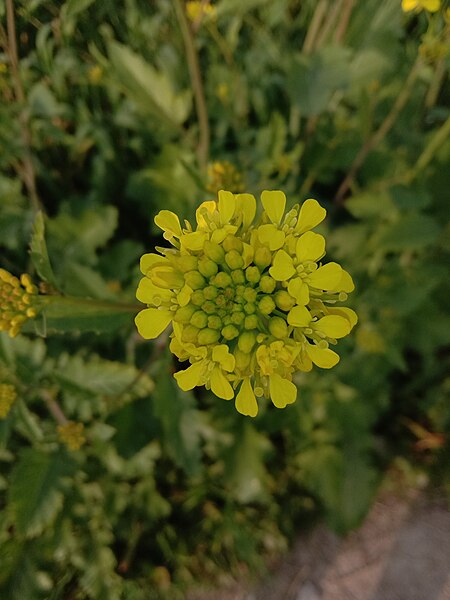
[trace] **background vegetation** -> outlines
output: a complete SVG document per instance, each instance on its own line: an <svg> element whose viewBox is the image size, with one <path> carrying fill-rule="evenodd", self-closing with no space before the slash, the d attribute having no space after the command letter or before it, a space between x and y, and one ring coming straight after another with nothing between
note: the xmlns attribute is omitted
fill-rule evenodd
<svg viewBox="0 0 450 600"><path fill-rule="evenodd" d="M449 263L450 115L448 77L450 24L445 5L436 13L402 12L400 0L221 0L195 16L196 6L169 0L15 0L0 4L0 230L1 266L16 275L31 273L43 294L66 296L66 308L30 322L14 340L0 333L0 378L4 417L0 422L0 595L9 600L59 599L132 600L183 596L183 590L201 580L217 584L256 571L285 548L293 533L322 517L340 533L357 525L366 513L388 466L401 478L420 472L449 489L450 366ZM207 392L182 393L170 377L175 367L163 340L143 343L133 325L139 256L162 241L152 218L161 207L191 219L197 204L222 188L258 194L263 189L284 189L291 204L312 196L330 211L325 227L330 255L354 276L357 288L351 300L361 319L353 337L342 343L341 364L330 372L316 370L298 377L299 400L281 412L273 408L251 421ZM8 413L8 393L12 385L17 395ZM70 297L91 298L85 306Z"/></svg>

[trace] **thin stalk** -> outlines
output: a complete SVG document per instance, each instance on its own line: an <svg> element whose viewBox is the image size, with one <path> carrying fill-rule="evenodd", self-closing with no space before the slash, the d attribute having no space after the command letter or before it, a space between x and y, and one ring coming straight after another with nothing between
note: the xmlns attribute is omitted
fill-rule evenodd
<svg viewBox="0 0 450 600"><path fill-rule="evenodd" d="M60 406L51 393L47 390L41 390L41 396L46 404L49 411L55 420L59 425L65 425L69 422L65 415Z"/></svg>
<svg viewBox="0 0 450 600"><path fill-rule="evenodd" d="M197 154L200 167L205 171L208 162L210 137L209 121L198 55L195 46L195 42L193 32L186 16L185 10L181 0L175 0L175 6L177 15L184 42L187 60L194 96L199 128L199 139L197 149Z"/></svg>
<svg viewBox="0 0 450 600"><path fill-rule="evenodd" d="M7 51L11 67L11 73L14 89L15 99L21 107L19 118L22 142L24 147L24 156L22 162L21 176L29 195L31 203L35 212L41 209L37 191L35 173L32 159L31 146L32 148L31 138L25 106L26 99L20 75L14 9L13 0L6 0L7 34Z"/></svg>
<svg viewBox="0 0 450 600"><path fill-rule="evenodd" d="M320 0L317 5L311 21L304 42L303 47L303 51L306 55L310 53L314 50L316 43L316 39L328 8L328 4L327 0Z"/></svg>
<svg viewBox="0 0 450 600"><path fill-rule="evenodd" d="M345 36L347 30L354 4L355 4L354 0L346 0L344 7L341 14L341 18L335 30L334 37L334 42L338 43L338 44L342 42Z"/></svg>
<svg viewBox="0 0 450 600"><path fill-rule="evenodd" d="M369 138L363 145L356 156L346 176L339 187L335 197L337 203L342 203L346 193L352 186L356 175L370 153L384 138L390 130L407 102L413 89L422 62L419 57L413 65L404 86L398 96L391 109L379 127Z"/></svg>

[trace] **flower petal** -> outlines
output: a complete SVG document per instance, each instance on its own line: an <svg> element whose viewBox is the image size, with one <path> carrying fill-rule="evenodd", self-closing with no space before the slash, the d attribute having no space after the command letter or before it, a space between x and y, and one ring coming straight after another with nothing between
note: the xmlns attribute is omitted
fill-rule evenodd
<svg viewBox="0 0 450 600"><path fill-rule="evenodd" d="M312 229L322 222L326 215L326 211L315 199L307 199L302 205L300 210L297 224L295 230L298 233L302 233Z"/></svg>
<svg viewBox="0 0 450 600"><path fill-rule="evenodd" d="M147 308L138 313L135 318L135 324L141 336L146 339L153 339L158 337L167 327L171 321L174 313L168 310L153 308Z"/></svg>
<svg viewBox="0 0 450 600"><path fill-rule="evenodd" d="M402 10L405 12L409 12L419 7L419 3L418 0L402 0Z"/></svg>
<svg viewBox="0 0 450 600"><path fill-rule="evenodd" d="M204 366L204 361L200 360L189 367L185 370L175 373L174 376L179 386L183 391L187 391L192 389L200 384L201 377Z"/></svg>
<svg viewBox="0 0 450 600"><path fill-rule="evenodd" d="M351 329L351 325L349 321L343 316L335 315L326 315L313 324L314 329L319 331L323 333L328 337L338 339L344 337L350 333Z"/></svg>
<svg viewBox="0 0 450 600"><path fill-rule="evenodd" d="M173 292L167 289L163 289L155 285L148 277L145 277L140 280L136 293L136 298L141 302L148 304L155 304L155 306L159 306L161 302L161 299L169 299L173 296Z"/></svg>
<svg viewBox="0 0 450 600"><path fill-rule="evenodd" d="M311 314L308 309L304 306L294 306L289 312L287 318L287 322L291 325L297 327L308 327L310 324L312 319Z"/></svg>
<svg viewBox="0 0 450 600"><path fill-rule="evenodd" d="M297 391L296 385L289 380L282 378L279 374L275 373L269 376L269 389L271 398L274 405L278 408L283 408L287 405L296 401Z"/></svg>
<svg viewBox="0 0 450 600"><path fill-rule="evenodd" d="M353 291L355 287L353 280L351 276L347 271L343 270L342 271L341 279L335 289L332 290L335 291L341 291L349 293Z"/></svg>
<svg viewBox="0 0 450 600"><path fill-rule="evenodd" d="M207 238L207 233L203 231L198 231L182 235L180 239L181 246L183 250L198 251L202 249L205 242Z"/></svg>
<svg viewBox="0 0 450 600"><path fill-rule="evenodd" d="M212 360L215 362L220 364L223 369L229 372L233 371L235 367L235 357L229 351L229 347L225 344L221 344L214 347L212 351Z"/></svg>
<svg viewBox="0 0 450 600"><path fill-rule="evenodd" d="M234 214L236 207L236 200L234 194L228 191L220 190L218 193L218 207L220 216L220 220L222 225L229 223Z"/></svg>
<svg viewBox="0 0 450 600"><path fill-rule="evenodd" d="M208 229L208 224L204 217L205 212L211 214L217 209L217 205L215 201L206 201L202 203L196 210L196 218L197 224L199 229Z"/></svg>
<svg viewBox="0 0 450 600"><path fill-rule="evenodd" d="M263 191L261 195L261 201L263 205L264 209L270 220L274 223L278 225L280 223L284 213L286 202L286 197L283 191Z"/></svg>
<svg viewBox="0 0 450 600"><path fill-rule="evenodd" d="M234 392L228 380L223 373L220 367L216 366L212 371L210 377L211 389L214 394L219 397L223 399L229 400L234 397Z"/></svg>
<svg viewBox="0 0 450 600"><path fill-rule="evenodd" d="M296 254L299 262L312 261L316 261L323 257L325 253L325 239L322 235L309 231L305 233L298 239L296 247Z"/></svg>
<svg viewBox="0 0 450 600"><path fill-rule="evenodd" d="M177 237L181 237L182 231L178 216L171 211L167 210L162 210L155 216L154 220L155 224L164 231L168 231Z"/></svg>
<svg viewBox="0 0 450 600"><path fill-rule="evenodd" d="M258 237L261 243L268 244L271 251L277 250L283 246L285 239L285 233L272 224L265 224L258 227Z"/></svg>
<svg viewBox="0 0 450 600"><path fill-rule="evenodd" d="M432 12L437 12L440 8L441 4L441 0L421 0L422 5L427 11Z"/></svg>
<svg viewBox="0 0 450 600"><path fill-rule="evenodd" d="M329 349L322 349L315 345L310 344L306 344L306 351L309 357L315 365L319 367L328 369L333 367L339 362L340 358L338 354L333 351Z"/></svg>
<svg viewBox="0 0 450 600"><path fill-rule="evenodd" d="M340 315L346 318L349 322L352 329L356 325L358 321L358 317L354 310L347 307L328 307L327 309L328 313L335 315Z"/></svg>
<svg viewBox="0 0 450 600"><path fill-rule="evenodd" d="M299 277L295 277L290 280L288 284L288 293L296 299L298 305L305 305L309 303L309 288L307 284Z"/></svg>
<svg viewBox="0 0 450 600"><path fill-rule="evenodd" d="M236 194L236 203L238 207L242 213L242 225L244 230L248 229L248 228L252 223L256 213L256 199L252 194L244 193L242 194Z"/></svg>
<svg viewBox="0 0 450 600"><path fill-rule="evenodd" d="M296 273L293 263L292 259L285 251L281 249L276 254L274 258L272 267L269 270L270 275L277 281L285 281L289 279Z"/></svg>
<svg viewBox="0 0 450 600"><path fill-rule="evenodd" d="M177 296L177 300L180 306L181 307L186 306L189 302L193 291L192 288L187 285L184 285L180 291Z"/></svg>
<svg viewBox="0 0 450 600"><path fill-rule="evenodd" d="M244 415L254 417L258 414L258 406L254 392L250 382L250 378L245 378L242 384L239 392L236 397L235 404L237 411Z"/></svg>
<svg viewBox="0 0 450 600"><path fill-rule="evenodd" d="M163 256L157 254L151 253L147 253L142 256L140 260L140 269L143 274L147 275L151 267L156 264L170 264L167 258Z"/></svg>
<svg viewBox="0 0 450 600"><path fill-rule="evenodd" d="M309 276L309 286L317 289L326 290L334 290L340 281L342 276L342 270L341 266L334 262L329 263L320 267Z"/></svg>

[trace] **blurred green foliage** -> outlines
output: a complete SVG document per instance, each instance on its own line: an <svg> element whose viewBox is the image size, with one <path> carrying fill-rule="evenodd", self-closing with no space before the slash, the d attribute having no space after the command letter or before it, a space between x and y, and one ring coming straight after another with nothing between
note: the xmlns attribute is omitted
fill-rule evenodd
<svg viewBox="0 0 450 600"><path fill-rule="evenodd" d="M209 161L227 161L235 166L248 192L283 188L292 204L312 195L328 208L327 231L329 254L353 274L358 287L351 300L361 319L353 339L345 342L340 365L331 372L316 371L298 376L299 401L282 412L272 408L252 421L236 413L233 406L207 394L181 393L171 376L175 366L162 341L142 343L132 321L139 255L162 242L152 218L161 207L191 218L198 202L211 197L211 183L198 157L199 123L181 23L174 1L16 0L14 4L19 60L16 70L6 12L9 1L0 7L0 243L3 267L17 275L26 271L43 280L42 292L67 294L66 303L13 340L0 333L0 383L13 384L19 394L8 416L0 421L0 595L8 600L73 598L145 600L166 596L174 599L195 582L208 580L217 584L262 568L266 559L281 553L296 528L308 526L320 515L340 533L357 525L366 514L387 464L401 454L448 487L450 410L449 220L448 193L450 188L449 27L443 14L402 13L399 0L320 0L219 0L210 14L190 25L202 76L209 123ZM84 423L85 445L71 452L58 436L59 410L70 420ZM97 300L84 310L74 297ZM46 219L34 216L39 205L46 212Z"/></svg>

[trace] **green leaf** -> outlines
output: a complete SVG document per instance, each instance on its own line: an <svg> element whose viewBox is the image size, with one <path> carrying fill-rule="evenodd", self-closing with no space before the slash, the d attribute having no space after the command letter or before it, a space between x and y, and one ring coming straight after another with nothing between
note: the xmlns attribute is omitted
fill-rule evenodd
<svg viewBox="0 0 450 600"><path fill-rule="evenodd" d="M167 74L156 69L137 54L124 45L111 41L108 46L108 52L112 67L123 91L133 100L141 111L163 119L168 124L175 126L182 124L188 116L191 108L191 92L187 90L180 93L176 93Z"/></svg>
<svg viewBox="0 0 450 600"><path fill-rule="evenodd" d="M180 467L189 475L195 475L200 471L201 463L200 439L199 434L200 416L195 406L195 398L191 392L183 392L176 384L171 372L171 360L169 354L158 363L158 371L160 375L156 382L156 386L152 397L155 416L160 420L163 431L163 441L167 453L172 457L176 464Z"/></svg>
<svg viewBox="0 0 450 600"><path fill-rule="evenodd" d="M306 116L315 116L326 110L332 95L335 91L345 89L350 82L349 67L350 51L346 48L336 47L325 47L308 56L302 55L296 55L289 71L287 84L292 103L298 106L302 114Z"/></svg>
<svg viewBox="0 0 450 600"><path fill-rule="evenodd" d="M27 537L31 537L41 534L43 530L53 522L63 506L64 497L61 490L62 478L70 475L74 469L74 464L66 454L62 453L47 454L28 447L21 452L19 460L12 473L9 497L14 516L16 528L18 533Z"/></svg>
<svg viewBox="0 0 450 600"><path fill-rule="evenodd" d="M36 216L33 228L33 232L30 244L30 253L31 259L36 270L41 279L58 288L58 286L50 263L45 238L45 229L43 212L39 211Z"/></svg>
<svg viewBox="0 0 450 600"><path fill-rule="evenodd" d="M354 196L353 196L346 200L345 207L353 216L359 219L384 218L396 211L395 210L389 194L385 193L378 194L368 192Z"/></svg>
<svg viewBox="0 0 450 600"><path fill-rule="evenodd" d="M399 251L411 249L419 249L427 246L435 242L441 229L433 218L422 214L413 213L404 217L400 220L386 227L378 241L381 248L386 251Z"/></svg>

